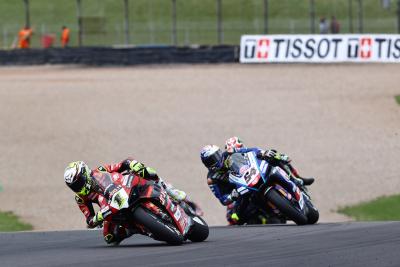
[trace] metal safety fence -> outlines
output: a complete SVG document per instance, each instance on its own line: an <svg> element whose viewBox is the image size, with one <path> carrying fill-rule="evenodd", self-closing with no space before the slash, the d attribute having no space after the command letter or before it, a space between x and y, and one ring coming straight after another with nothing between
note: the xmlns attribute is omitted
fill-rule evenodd
<svg viewBox="0 0 400 267"><path fill-rule="evenodd" d="M60 47L61 26L66 25L70 30L70 39L69 46L105 46L124 47L135 46L194 45L239 44L242 34L334 33L400 33L400 0L327 0L321 1L309 0L147 0L3 0L0 3L0 47L6 49L18 47L18 33L23 26L29 26L33 31L30 47Z"/></svg>

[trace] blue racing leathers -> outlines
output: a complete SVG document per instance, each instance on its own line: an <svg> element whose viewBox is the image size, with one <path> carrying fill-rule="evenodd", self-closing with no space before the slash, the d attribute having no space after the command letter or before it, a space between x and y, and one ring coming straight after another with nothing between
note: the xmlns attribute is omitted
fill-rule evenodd
<svg viewBox="0 0 400 267"><path fill-rule="evenodd" d="M222 167L218 170L209 170L207 177L208 186L213 193L219 200L221 204L225 206L230 204L234 201L230 198L231 191L237 187L229 182L229 175L227 167L225 163L228 158L230 154L225 151L222 156L223 164L221 164ZM252 151L256 152L256 156L261 156L262 150L255 148L242 148L237 150L233 153L246 153Z"/></svg>

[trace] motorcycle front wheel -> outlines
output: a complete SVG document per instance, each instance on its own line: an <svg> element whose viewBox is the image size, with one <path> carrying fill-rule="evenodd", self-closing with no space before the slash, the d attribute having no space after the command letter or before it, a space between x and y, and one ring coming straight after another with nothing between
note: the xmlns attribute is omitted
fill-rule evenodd
<svg viewBox="0 0 400 267"><path fill-rule="evenodd" d="M164 241L171 245L181 245L184 239L181 233L174 226L167 222L165 222L150 211L145 209L141 207L137 207L133 212L132 217L136 222L143 226L153 235L154 235L154 239Z"/></svg>

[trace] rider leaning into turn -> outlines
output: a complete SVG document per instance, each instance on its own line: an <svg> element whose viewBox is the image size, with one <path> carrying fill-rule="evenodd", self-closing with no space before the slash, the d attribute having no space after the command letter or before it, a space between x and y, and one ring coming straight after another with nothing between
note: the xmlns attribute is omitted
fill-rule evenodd
<svg viewBox="0 0 400 267"><path fill-rule="evenodd" d="M177 201L183 201L186 197L186 193L177 189L173 188L170 184L166 184L157 174L153 168L147 167L143 164L131 158L128 158L116 164L108 164L101 166L94 170L90 170L88 166L83 161L78 161L70 163L65 170L64 175L64 179L69 188L76 193L75 199L80 209L85 216L87 225L91 229L103 224L103 233L105 241L109 244L118 244L124 239L135 233L119 225L105 220L104 219L111 214L107 200L104 195L105 193L98 187L94 181L100 181L106 173L118 172L119 173L127 173L131 172L143 178L155 181L165 188L168 194ZM101 209L97 212L94 212L93 203L98 205Z"/></svg>
<svg viewBox="0 0 400 267"><path fill-rule="evenodd" d="M314 178L304 178L300 176L295 168L290 163L291 161L287 155L279 153L275 150L261 150L257 148L246 148L240 138L236 137L232 137L226 140L224 153L222 152L218 146L212 145L204 146L201 152L201 157L203 164L208 168L207 182L210 189L223 205L227 206L227 219L230 224L236 224L239 220L239 215L235 212L240 204L238 200L240 195L237 191L235 186L228 182L228 170L226 164L226 159L232 154L237 152L244 153L251 151L256 152L257 157L267 159L285 170L293 182L294 182L299 186L306 185L310 185L314 182Z"/></svg>
<svg viewBox="0 0 400 267"><path fill-rule="evenodd" d="M246 148L243 143L239 137L232 137L227 139L225 143L225 149L228 154L231 154L238 151L240 149L248 149L248 151L258 151L258 156L266 158L271 159L280 167L284 169L292 180L298 185L302 186L303 185L310 185L314 182L314 178L305 178L300 176L298 172L291 163L291 160L286 154L280 153L273 149L263 151L257 148ZM245 151L240 151L243 152Z"/></svg>

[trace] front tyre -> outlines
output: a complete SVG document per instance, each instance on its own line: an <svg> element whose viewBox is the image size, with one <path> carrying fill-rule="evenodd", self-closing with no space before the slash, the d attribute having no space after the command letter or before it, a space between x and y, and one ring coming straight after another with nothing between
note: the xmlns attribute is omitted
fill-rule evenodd
<svg viewBox="0 0 400 267"><path fill-rule="evenodd" d="M183 237L176 228L168 223L163 221L150 211L142 208L143 207L137 207L133 212L132 216L135 221L136 222L142 225L152 234L153 234L155 239L164 241L171 245L181 245L183 242Z"/></svg>
<svg viewBox="0 0 400 267"><path fill-rule="evenodd" d="M280 212L286 216L289 220L293 220L296 224L300 225L304 225L308 223L308 219L302 212L295 208L291 202L283 196L280 194L274 189L270 189L266 194L265 196L267 200L268 201L272 204L279 209Z"/></svg>
<svg viewBox="0 0 400 267"><path fill-rule="evenodd" d="M208 238L209 232L209 228L207 224L202 218L198 216L193 216L195 217L192 217L194 224L191 229L190 232L187 237L190 240L193 242L201 242Z"/></svg>

